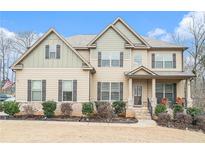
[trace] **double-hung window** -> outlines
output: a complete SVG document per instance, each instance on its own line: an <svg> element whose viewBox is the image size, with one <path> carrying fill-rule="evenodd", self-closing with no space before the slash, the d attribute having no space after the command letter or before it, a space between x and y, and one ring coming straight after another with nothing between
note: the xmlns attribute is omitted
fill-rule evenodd
<svg viewBox="0 0 205 154"><path fill-rule="evenodd" d="M33 101L41 101L42 99L42 81L40 80L32 80L31 83L31 92L32 98L31 96L32 100Z"/></svg>
<svg viewBox="0 0 205 154"><path fill-rule="evenodd" d="M161 54L156 54L155 59L155 68L173 68L173 59L172 54L167 54L169 53L165 54L159 53Z"/></svg>
<svg viewBox="0 0 205 154"><path fill-rule="evenodd" d="M118 82L102 82L101 85L101 100L107 101L114 100L120 100L120 83Z"/></svg>
<svg viewBox="0 0 205 154"><path fill-rule="evenodd" d="M102 52L102 56L101 65L103 67L119 67L120 65L120 52Z"/></svg>
<svg viewBox="0 0 205 154"><path fill-rule="evenodd" d="M55 59L56 57L56 49L54 45L50 47L52 48L49 50L49 58L51 59Z"/></svg>
<svg viewBox="0 0 205 154"><path fill-rule="evenodd" d="M134 64L137 66L141 66L142 64L142 54L141 53L137 53L134 58Z"/></svg>
<svg viewBox="0 0 205 154"><path fill-rule="evenodd" d="M61 46L59 45L46 45L45 48L45 58L48 59L60 59L60 54Z"/></svg>
<svg viewBox="0 0 205 154"><path fill-rule="evenodd" d="M73 99L73 81L71 80L63 80L62 83L62 92L63 98L62 96L63 100L64 101L72 101Z"/></svg>
<svg viewBox="0 0 205 154"><path fill-rule="evenodd" d="M120 100L120 83L116 83L118 82L114 83L111 83L111 100Z"/></svg>
<svg viewBox="0 0 205 154"><path fill-rule="evenodd" d="M156 86L156 93L157 101L159 104L162 98L167 98L169 102L172 102L174 99L174 94L175 96L174 91L174 84L170 83L168 84L167 82L166 84L162 83L157 83Z"/></svg>
<svg viewBox="0 0 205 154"><path fill-rule="evenodd" d="M102 96L101 100L109 100L110 96L110 83L108 82L102 82L101 87L101 96Z"/></svg>

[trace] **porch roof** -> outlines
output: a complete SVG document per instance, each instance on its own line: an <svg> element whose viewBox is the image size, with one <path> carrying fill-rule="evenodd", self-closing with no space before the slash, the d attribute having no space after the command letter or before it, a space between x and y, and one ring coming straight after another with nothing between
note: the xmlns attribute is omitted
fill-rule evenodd
<svg viewBox="0 0 205 154"><path fill-rule="evenodd" d="M152 78L159 79L183 79L195 77L196 76L192 73L190 73L182 71L152 71L149 69L143 66L141 66L128 72L125 72L125 76L130 77L128 78L144 79L154 79Z"/></svg>

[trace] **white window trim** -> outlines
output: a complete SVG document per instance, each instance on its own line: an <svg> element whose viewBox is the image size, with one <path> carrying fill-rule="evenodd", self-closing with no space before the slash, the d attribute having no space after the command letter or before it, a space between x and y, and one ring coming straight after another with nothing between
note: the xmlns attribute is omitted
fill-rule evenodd
<svg viewBox="0 0 205 154"><path fill-rule="evenodd" d="M101 91L100 89L101 96L100 101L106 101L110 102L115 101L120 101L120 82L114 82L105 81L101 82ZM119 85L119 100L112 100L111 97L111 92L112 94L111 87L112 82L113 83L118 83ZM110 87L109 85L109 100L103 100L102 97L102 83L109 83Z"/></svg>
<svg viewBox="0 0 205 154"><path fill-rule="evenodd" d="M62 80L62 102L73 102L73 80ZM70 101L64 101L63 98L63 82L65 81L71 81L72 85L72 100Z"/></svg>
<svg viewBox="0 0 205 154"><path fill-rule="evenodd" d="M100 51L101 53L101 67L115 67L113 68L117 67L115 68L120 67L120 53L123 51ZM112 66L112 61L113 59L111 57L112 52L113 53L119 53L119 66ZM102 60L103 53L108 53L109 55L109 66L103 66L102 64L103 58ZM116 60L115 58L114 60Z"/></svg>
<svg viewBox="0 0 205 154"><path fill-rule="evenodd" d="M155 53L155 68L160 69L173 69L173 58L171 61L167 61L163 60L166 58L164 57L167 53ZM166 68L165 66L165 62L172 62L172 67L170 67ZM162 60L160 61L156 60L156 56L157 54L160 55L162 55ZM156 62L162 62L162 67L157 67ZM168 53L171 54L171 58L172 57L172 53Z"/></svg>
<svg viewBox="0 0 205 154"><path fill-rule="evenodd" d="M42 102L42 80L31 80L31 101L34 102ZM34 81L41 81L41 99L39 100L33 100L33 94L32 96L33 92L32 87L32 82Z"/></svg>

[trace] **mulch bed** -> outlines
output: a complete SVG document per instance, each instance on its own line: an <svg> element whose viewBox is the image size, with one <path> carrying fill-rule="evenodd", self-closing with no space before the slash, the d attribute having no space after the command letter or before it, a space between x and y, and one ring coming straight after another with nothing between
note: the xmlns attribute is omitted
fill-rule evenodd
<svg viewBox="0 0 205 154"><path fill-rule="evenodd" d="M19 115L17 116L12 116L14 117L8 116L0 116L0 120L30 120L47 121L59 121L76 122L92 122L109 123L124 123L128 124L137 123L138 121L137 119L133 118L117 117L115 117L109 120L96 117L92 117L88 119L89 118L83 117L69 117L57 116L50 118L46 118L45 116L37 115L31 116Z"/></svg>

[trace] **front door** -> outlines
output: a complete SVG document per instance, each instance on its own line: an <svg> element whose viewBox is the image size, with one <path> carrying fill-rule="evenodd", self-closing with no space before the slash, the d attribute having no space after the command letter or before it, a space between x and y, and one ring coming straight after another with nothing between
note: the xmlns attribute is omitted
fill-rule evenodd
<svg viewBox="0 0 205 154"><path fill-rule="evenodd" d="M134 95L133 93L134 99L134 106L138 105L142 105L142 86L138 85L134 85L133 89L134 91Z"/></svg>

